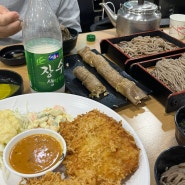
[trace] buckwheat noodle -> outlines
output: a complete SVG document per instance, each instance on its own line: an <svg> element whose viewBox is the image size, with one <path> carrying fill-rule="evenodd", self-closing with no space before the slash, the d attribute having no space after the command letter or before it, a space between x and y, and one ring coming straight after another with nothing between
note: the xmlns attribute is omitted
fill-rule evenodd
<svg viewBox="0 0 185 185"><path fill-rule="evenodd" d="M157 62L154 70L150 72L152 73L151 74L159 80L163 82L164 84L168 86L168 87L172 92L176 92L180 91L185 90L185 54L182 54L182 56L178 58L174 59L170 58L169 59L165 58L162 59Z"/></svg>
<svg viewBox="0 0 185 185"><path fill-rule="evenodd" d="M129 41L122 41L116 44L121 50L132 58L136 58L149 55L156 54L167 51L173 50L178 47L172 43L169 42L158 36L150 37L152 36L138 36Z"/></svg>
<svg viewBox="0 0 185 185"><path fill-rule="evenodd" d="M175 165L171 167L162 174L160 180L160 185L185 185L185 163L180 163L179 165Z"/></svg>

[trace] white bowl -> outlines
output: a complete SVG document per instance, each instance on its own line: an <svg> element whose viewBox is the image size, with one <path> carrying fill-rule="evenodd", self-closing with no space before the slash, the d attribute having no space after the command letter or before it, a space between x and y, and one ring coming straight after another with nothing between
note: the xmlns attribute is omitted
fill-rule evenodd
<svg viewBox="0 0 185 185"><path fill-rule="evenodd" d="M52 171L59 166L62 162L66 155L66 143L63 137L58 133L52 130L48 129L41 128L38 128L34 129L28 130L17 135L13 138L10 141L6 146L3 152L3 161L5 166L9 171L18 176L26 178L29 178L41 176L48 172L48 171ZM45 134L53 137L61 144L62 150L62 154L59 160L52 166L44 171L32 174L27 174L21 173L15 170L11 165L9 161L9 158L10 152L13 146L22 139L28 136L34 135L35 134Z"/></svg>

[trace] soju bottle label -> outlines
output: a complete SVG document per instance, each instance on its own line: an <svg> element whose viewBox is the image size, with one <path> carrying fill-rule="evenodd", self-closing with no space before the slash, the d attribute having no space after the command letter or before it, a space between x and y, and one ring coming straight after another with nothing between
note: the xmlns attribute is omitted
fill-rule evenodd
<svg viewBox="0 0 185 185"><path fill-rule="evenodd" d="M26 59L28 72L30 82L30 86L34 91L41 92L52 92L57 90L63 87L64 85L64 73L63 56L63 52L61 48L60 50L50 53L41 54L33 53L29 51L25 50Z"/></svg>

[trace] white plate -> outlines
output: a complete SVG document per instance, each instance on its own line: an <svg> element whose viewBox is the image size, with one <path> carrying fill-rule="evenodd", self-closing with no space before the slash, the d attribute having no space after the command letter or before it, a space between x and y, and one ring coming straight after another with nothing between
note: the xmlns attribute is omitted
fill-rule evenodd
<svg viewBox="0 0 185 185"><path fill-rule="evenodd" d="M17 110L22 113L26 113L28 111L33 111L35 112L40 111L47 107L52 107L55 105L59 105L63 106L68 113L75 117L79 114L85 113L97 107L97 109L118 121L122 120L123 127L131 133L135 139L136 142L141 151L139 167L135 173L131 177L127 182L126 185L150 185L150 172L148 160L145 150L139 138L135 132L132 128L121 116L111 109L102 104L99 103L90 99L75 95L62 93L36 93L32 94L27 94L8 98L0 101L0 109L8 109ZM18 185L19 178L11 174L5 184L2 172L0 169L0 185Z"/></svg>

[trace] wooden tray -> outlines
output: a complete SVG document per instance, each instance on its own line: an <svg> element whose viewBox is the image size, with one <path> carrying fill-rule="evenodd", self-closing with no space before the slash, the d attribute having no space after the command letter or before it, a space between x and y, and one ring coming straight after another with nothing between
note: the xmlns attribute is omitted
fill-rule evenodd
<svg viewBox="0 0 185 185"><path fill-rule="evenodd" d="M157 79L152 75L150 73L148 69L148 68L155 67L156 63L160 60L163 58L161 58L157 58L159 59L154 59L146 61L135 63L132 64L130 68L130 74L131 74L133 78L137 79L138 81L152 90L152 95L158 99L165 107L165 112L167 113L175 111L183 105L185 105L185 90L184 90L177 92L173 92L161 81ZM178 54L162 57L165 58L177 59L177 58L181 57L182 53Z"/></svg>
<svg viewBox="0 0 185 185"><path fill-rule="evenodd" d="M183 52L185 51L185 43L170 36L164 32L160 30L156 30L154 31L150 31L134 34L127 36L120 37L107 39L102 40L100 44L101 53L104 54L105 54L116 63L123 69L128 73L130 72L130 66L134 63L149 60L166 56ZM125 53L116 46L114 45L122 41L130 41L134 38L140 36L149 36L153 37L157 36L162 38L167 41L174 44L174 45L178 46L178 49L170 50L172 51L163 52L155 54L144 56L139 57L141 58L132 58Z"/></svg>

